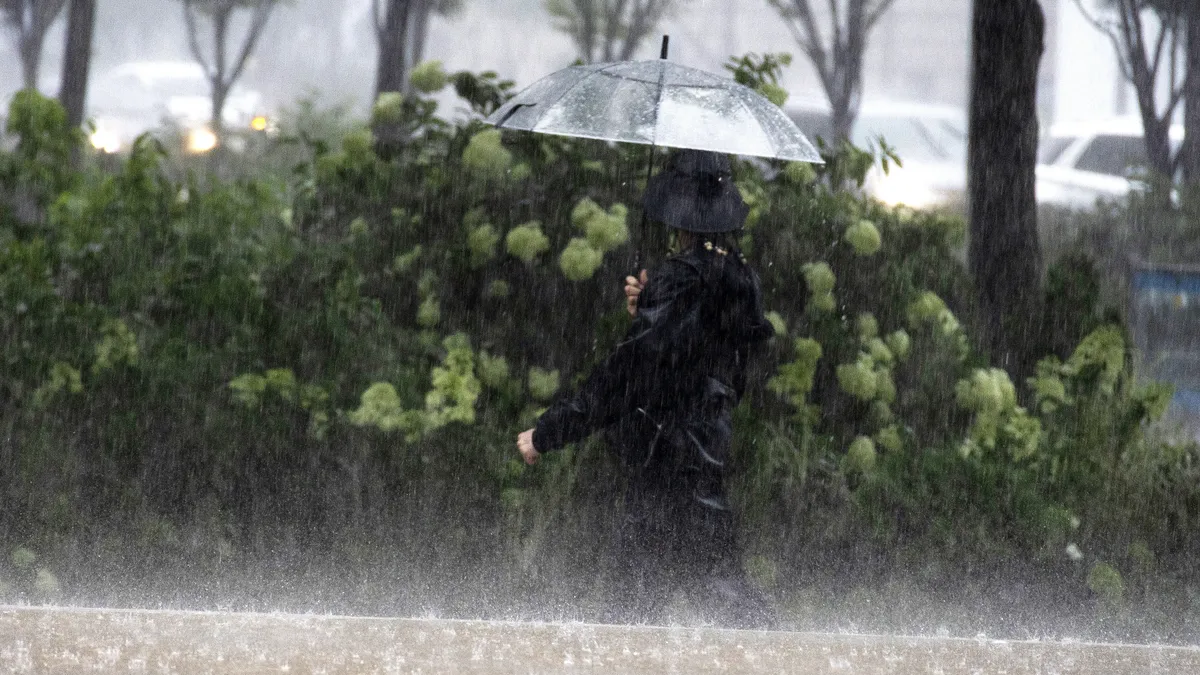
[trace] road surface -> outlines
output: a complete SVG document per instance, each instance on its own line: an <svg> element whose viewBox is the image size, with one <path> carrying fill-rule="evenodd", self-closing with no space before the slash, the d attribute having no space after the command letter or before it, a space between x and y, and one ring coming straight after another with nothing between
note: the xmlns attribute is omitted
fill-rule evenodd
<svg viewBox="0 0 1200 675"><path fill-rule="evenodd" d="M487 674L548 673L775 673L934 674L1159 675L1200 673L1200 648L1132 645L804 633L731 631L714 629L376 618L278 614L16 607L0 606L0 673L74 674L88 672L174 673L475 673Z"/></svg>

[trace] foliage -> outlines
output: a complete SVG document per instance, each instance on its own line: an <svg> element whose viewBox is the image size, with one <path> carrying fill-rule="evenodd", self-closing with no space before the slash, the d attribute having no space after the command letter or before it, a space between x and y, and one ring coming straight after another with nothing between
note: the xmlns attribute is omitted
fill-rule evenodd
<svg viewBox="0 0 1200 675"><path fill-rule="evenodd" d="M489 129L480 132L472 137L463 153L463 165L474 174L486 179L498 180L504 177L512 163L512 154L501 145L501 131L494 129Z"/></svg>
<svg viewBox="0 0 1200 675"><path fill-rule="evenodd" d="M413 69L409 76L412 84L420 93L433 93L439 91L445 87L449 80L440 60L432 60L423 62Z"/></svg>
<svg viewBox="0 0 1200 675"><path fill-rule="evenodd" d="M757 55L752 53L741 57L731 57L723 67L732 74L736 82L756 90L777 106L783 107L789 95L778 83L783 68L791 64L792 56L786 53ZM795 166L804 166L800 162Z"/></svg>
<svg viewBox="0 0 1200 675"><path fill-rule="evenodd" d="M865 219L861 219L846 229L845 238L859 255L872 255L878 251L882 244L880 233L871 221Z"/></svg>
<svg viewBox="0 0 1200 675"><path fill-rule="evenodd" d="M628 221L645 160L640 150L528 133L504 137L472 120L440 121L431 98L382 99L376 112L414 132L404 144L380 146L362 123L296 125L297 166L281 181L176 178L162 148L147 138L111 167L70 171L56 150L79 142L55 118L54 103L26 94L12 101L20 145L0 155L10 185L40 185L41 220L26 221L0 210L0 423L11 442L12 469L0 475L4 545L41 551L115 521L144 533L137 546L176 556L187 539L173 530L214 510L232 529L194 539L210 547L196 557L212 564L254 547L268 525L309 527L333 537L396 535L417 560L511 556L512 569L531 570L605 553L597 532L613 515L615 459L596 441L522 468L511 439L603 356L629 325L619 283L631 267ZM1193 447L1165 444L1147 433L1170 393L1136 380L1122 328L1094 320L1094 306L1046 325L1073 325L1069 348L1047 352L1030 382L1013 382L974 351L970 284L957 256L965 226L954 216L884 206L855 189L877 157L844 147L825 150L827 164L773 171L739 160L734 173L755 212L740 244L760 277L775 334L749 372L745 405L738 407L733 492L747 525L759 575L778 584L814 562L815 551L874 551L866 560L898 560L908 550L996 570L1016 555L1057 565L1070 544L1098 561L1128 559L1170 561L1188 548L1200 500ZM473 76L471 107L479 113L501 102L507 89L487 75ZM1067 293L1088 268L1064 264L1056 292ZM1083 571L1074 586L1090 593Z"/></svg>
<svg viewBox="0 0 1200 675"><path fill-rule="evenodd" d="M11 552L6 565L0 560L0 597L15 597L26 600L45 602L55 599L60 593L61 587L57 576L46 565L37 565L39 557L33 550L24 546L16 546Z"/></svg>
<svg viewBox="0 0 1200 675"><path fill-rule="evenodd" d="M510 230L505 239L507 252L528 264L532 263L535 258L549 249L549 239L542 231L540 222L533 221L517 226Z"/></svg>
<svg viewBox="0 0 1200 675"><path fill-rule="evenodd" d="M560 267L565 277L572 281L581 281L590 279L603 261L603 252L592 247L588 240L583 238L572 238L560 256Z"/></svg>
<svg viewBox="0 0 1200 675"><path fill-rule="evenodd" d="M1124 598L1125 584L1118 570L1107 563L1099 562L1092 567L1087 576L1087 586L1107 604L1114 607L1119 606Z"/></svg>

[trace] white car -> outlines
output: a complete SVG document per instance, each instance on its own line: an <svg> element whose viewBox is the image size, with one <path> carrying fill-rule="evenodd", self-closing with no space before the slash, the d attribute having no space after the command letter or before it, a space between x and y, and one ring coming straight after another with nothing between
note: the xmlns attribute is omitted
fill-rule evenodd
<svg viewBox="0 0 1200 675"><path fill-rule="evenodd" d="M1080 209L1093 207L1100 200L1123 200L1138 184L1137 177L1145 171L1148 161L1140 118L1123 117L1115 119L1074 125L1055 125L1041 141L1037 169L1036 193L1038 204ZM1176 124L1169 131L1173 152L1183 140L1183 126Z"/></svg>
<svg viewBox="0 0 1200 675"><path fill-rule="evenodd" d="M966 184L967 119L963 110L955 107L921 103L872 100L862 104L851 134L851 142L863 148L881 136L901 159L902 167L893 166L886 174L876 167L867 178L866 190L877 199L892 205L904 204L916 208L946 205L964 199ZM832 135L827 105L810 103L789 107L786 111L808 137L821 137L830 143Z"/></svg>
<svg viewBox="0 0 1200 675"><path fill-rule="evenodd" d="M96 127L91 136L92 146L109 153L126 149L139 134L166 126L177 127L184 132L188 151L204 152L215 146L216 138L208 127L211 120L211 85L203 69L198 63L189 61L149 61L124 63L100 75L89 86L88 100L89 115ZM222 112L223 125L229 130L265 127L262 115L263 99L260 93L235 86L229 94Z"/></svg>

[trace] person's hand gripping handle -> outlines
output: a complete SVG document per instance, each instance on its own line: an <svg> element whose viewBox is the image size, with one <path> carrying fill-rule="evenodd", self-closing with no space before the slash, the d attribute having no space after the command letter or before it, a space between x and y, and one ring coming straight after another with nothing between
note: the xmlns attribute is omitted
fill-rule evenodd
<svg viewBox="0 0 1200 675"><path fill-rule="evenodd" d="M529 429L518 434L517 443L518 451L526 464L531 465L536 463L540 454L534 446L533 439L534 429Z"/></svg>
<svg viewBox="0 0 1200 675"><path fill-rule="evenodd" d="M638 299L648 280L647 270L642 269L638 278L631 275L625 278L625 290L627 310L631 317L636 316Z"/></svg>

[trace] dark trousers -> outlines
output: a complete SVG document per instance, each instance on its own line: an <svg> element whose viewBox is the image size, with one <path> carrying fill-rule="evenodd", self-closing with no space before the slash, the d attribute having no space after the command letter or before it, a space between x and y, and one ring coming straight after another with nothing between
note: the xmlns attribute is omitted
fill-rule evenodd
<svg viewBox="0 0 1200 675"><path fill-rule="evenodd" d="M614 596L608 619L611 623L632 624L662 624L667 618L665 609L681 591L689 607L705 624L744 629L771 629L777 625L777 617L768 600L747 578L742 567L741 550L736 538L735 514L725 506L699 500L693 492L677 490L664 491L659 487L634 482L626 492L624 516L615 534L616 561L613 580Z"/></svg>

